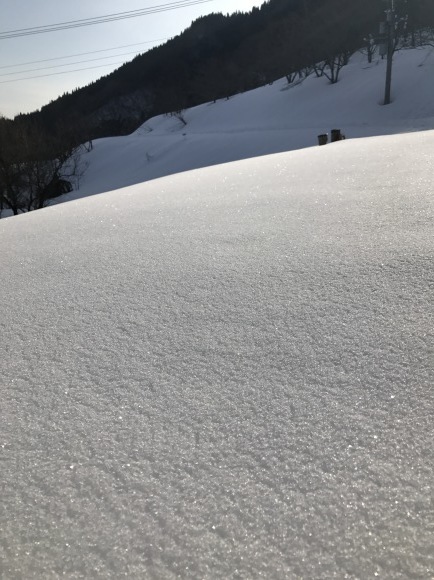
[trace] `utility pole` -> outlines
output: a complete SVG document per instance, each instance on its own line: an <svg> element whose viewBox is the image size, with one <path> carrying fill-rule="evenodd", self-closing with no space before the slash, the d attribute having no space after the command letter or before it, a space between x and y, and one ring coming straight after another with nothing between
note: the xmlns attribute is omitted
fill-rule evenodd
<svg viewBox="0 0 434 580"><path fill-rule="evenodd" d="M392 64L394 51L395 35L395 11L394 0L389 0L389 7L386 11L387 42L387 60L386 77L385 90L384 105L390 104L391 100L391 90L392 68Z"/></svg>

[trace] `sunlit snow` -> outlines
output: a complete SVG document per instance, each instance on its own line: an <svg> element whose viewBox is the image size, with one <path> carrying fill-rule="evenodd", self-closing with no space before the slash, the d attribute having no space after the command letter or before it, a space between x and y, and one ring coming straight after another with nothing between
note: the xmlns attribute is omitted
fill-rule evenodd
<svg viewBox="0 0 434 580"><path fill-rule="evenodd" d="M169 176L0 221L0 343L2 415L0 430L1 531L0 570L2 578L192 578L196 579L311 578L432 578L434 573L433 448L433 388L434 130L358 139L239 161ZM117 153L113 138L105 175L99 179L92 165L83 188L128 180L120 138ZM91 155L101 163L102 159L97 142Z"/></svg>
<svg viewBox="0 0 434 580"><path fill-rule="evenodd" d="M182 113L186 126L175 116L161 116L151 119L130 136L95 140L93 151L82 159L90 164L80 183L80 188L61 199L74 199L91 194L107 191L179 172L267 154L318 146L318 135L339 127L349 139L370 136L400 133L434 128L434 48L397 52L394 58L392 104L383 107L386 61L380 59L368 65L365 57L357 53L341 71L341 80L333 86L324 78L316 78L314 74L304 80L290 85L283 79L254 91L198 106Z"/></svg>

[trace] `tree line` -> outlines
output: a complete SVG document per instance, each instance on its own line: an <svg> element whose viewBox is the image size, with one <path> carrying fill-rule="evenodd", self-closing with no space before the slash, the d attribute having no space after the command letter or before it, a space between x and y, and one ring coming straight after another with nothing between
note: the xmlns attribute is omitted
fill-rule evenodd
<svg viewBox="0 0 434 580"><path fill-rule="evenodd" d="M8 210L15 215L44 207L52 199L66 193L79 186L79 180L85 168L85 164L82 159L82 154L89 145L79 143L64 129L48 133L34 121L19 119L13 121L0 117L0 218L2 210Z"/></svg>

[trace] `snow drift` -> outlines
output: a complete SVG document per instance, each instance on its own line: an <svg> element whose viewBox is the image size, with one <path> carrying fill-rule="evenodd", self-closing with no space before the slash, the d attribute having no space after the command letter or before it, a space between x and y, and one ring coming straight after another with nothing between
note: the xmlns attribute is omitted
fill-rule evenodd
<svg viewBox="0 0 434 580"><path fill-rule="evenodd" d="M2 498L0 569L4 578L318 578L431 578L434 572L432 487L433 477L433 199L434 131L406 135L354 140L188 172L1 221L0 343Z"/></svg>

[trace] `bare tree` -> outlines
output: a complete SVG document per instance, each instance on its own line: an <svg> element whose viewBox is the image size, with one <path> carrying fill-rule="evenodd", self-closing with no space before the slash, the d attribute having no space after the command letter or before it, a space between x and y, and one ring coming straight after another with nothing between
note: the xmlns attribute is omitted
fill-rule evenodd
<svg viewBox="0 0 434 580"><path fill-rule="evenodd" d="M365 46L359 51L363 54L366 54L368 59L368 63L371 64L374 56L377 49L377 46L376 41L372 34L369 34L368 36L363 39Z"/></svg>
<svg viewBox="0 0 434 580"><path fill-rule="evenodd" d="M76 188L86 165L80 160L85 147L67 144L67 137L61 138L50 137L39 128L24 120L12 121L0 119L0 200L2 209L8 209L15 215L41 208L48 204L49 200L72 190L74 184Z"/></svg>
<svg viewBox="0 0 434 580"><path fill-rule="evenodd" d="M338 82L340 72L344 66L348 64L350 53L349 55L349 51L343 50L330 55L324 62L325 66L323 68L323 75L329 80L332 85Z"/></svg>

